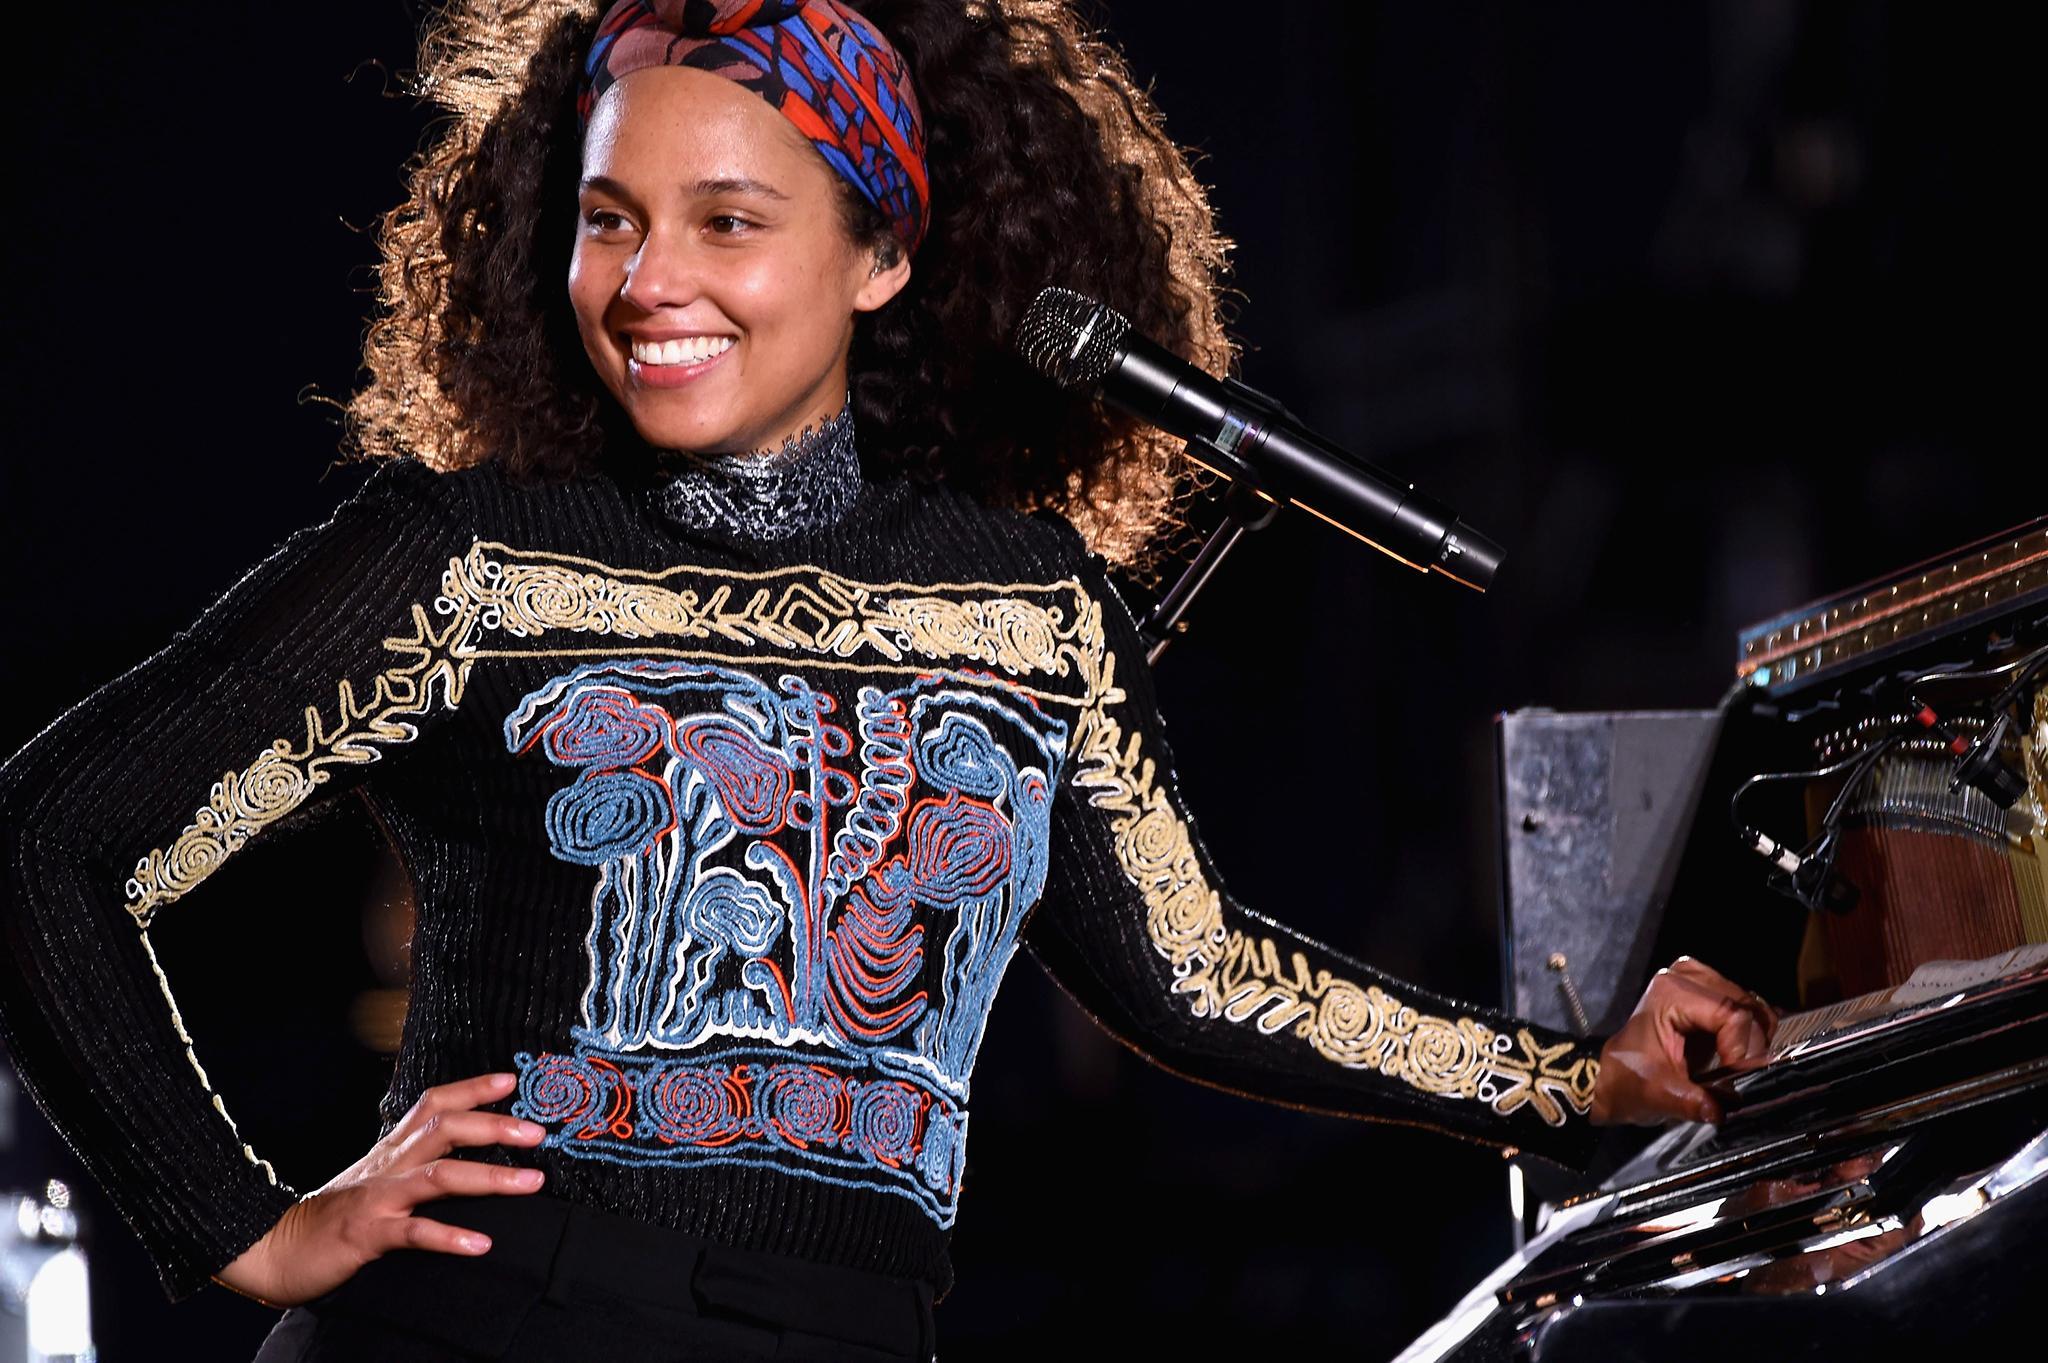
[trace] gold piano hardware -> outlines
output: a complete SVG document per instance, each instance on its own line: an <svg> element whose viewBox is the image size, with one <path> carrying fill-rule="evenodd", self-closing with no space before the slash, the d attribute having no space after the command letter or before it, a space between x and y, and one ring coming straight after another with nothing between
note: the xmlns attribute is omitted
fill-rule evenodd
<svg viewBox="0 0 2048 1363"><path fill-rule="evenodd" d="M1583 1037L1590 1031L1590 1022L1574 982L1568 972L1568 959L1563 952L1553 952L1547 957L1546 967L1558 975L1558 985L1568 1008L1576 1032Z"/></svg>
<svg viewBox="0 0 2048 1363"><path fill-rule="evenodd" d="M1738 678L1779 681L1843 663L1946 624L1991 610L2048 586L2048 517L2042 517L1992 540L1973 545L1954 560L1923 564L1892 580L1880 579L1848 594L1816 603L1781 627L1753 637L1746 630L1737 672Z"/></svg>

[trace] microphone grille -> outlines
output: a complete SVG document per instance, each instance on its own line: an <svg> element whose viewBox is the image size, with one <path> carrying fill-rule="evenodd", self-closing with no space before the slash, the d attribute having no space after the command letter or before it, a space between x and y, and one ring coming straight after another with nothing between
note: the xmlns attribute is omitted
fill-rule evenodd
<svg viewBox="0 0 2048 1363"><path fill-rule="evenodd" d="M1082 294L1056 285L1043 288L1018 324L1014 340L1015 349L1033 367L1060 386L1069 388L1097 384L1112 368L1132 327L1129 318Z"/></svg>

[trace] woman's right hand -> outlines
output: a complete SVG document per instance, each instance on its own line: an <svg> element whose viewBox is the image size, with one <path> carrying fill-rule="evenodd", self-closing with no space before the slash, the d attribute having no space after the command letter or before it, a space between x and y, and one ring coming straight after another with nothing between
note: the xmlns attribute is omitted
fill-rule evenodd
<svg viewBox="0 0 2048 1363"><path fill-rule="evenodd" d="M541 1172L449 1157L455 1147L502 1143L532 1147L544 1137L545 1129L506 1115L474 1110L511 1093L518 1076L497 1072L428 1088L404 1117L360 1160L288 1209L272 1229L214 1277L222 1284L280 1310L332 1292L371 1260L400 1247L470 1255L487 1252L490 1240L481 1233L414 1214L417 1205L439 1197L534 1192L542 1185Z"/></svg>
<svg viewBox="0 0 2048 1363"><path fill-rule="evenodd" d="M1679 1120L1719 1123L1723 1116L1719 1102L1694 1077L1689 1050L1709 1051L1726 1068L1748 1070L1766 1063L1779 1016L1767 1002L1696 959L1685 955L1655 974L1625 1025L1604 1042L1589 1115L1594 1124L1622 1123L1651 1124Z"/></svg>

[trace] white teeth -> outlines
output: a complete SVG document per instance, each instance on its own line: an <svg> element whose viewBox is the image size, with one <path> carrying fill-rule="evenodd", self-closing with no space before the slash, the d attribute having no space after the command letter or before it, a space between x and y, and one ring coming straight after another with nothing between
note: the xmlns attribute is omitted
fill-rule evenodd
<svg viewBox="0 0 2048 1363"><path fill-rule="evenodd" d="M675 365L701 362L730 348L736 340L729 336L714 337L695 337L655 342L632 340L632 355L644 365Z"/></svg>

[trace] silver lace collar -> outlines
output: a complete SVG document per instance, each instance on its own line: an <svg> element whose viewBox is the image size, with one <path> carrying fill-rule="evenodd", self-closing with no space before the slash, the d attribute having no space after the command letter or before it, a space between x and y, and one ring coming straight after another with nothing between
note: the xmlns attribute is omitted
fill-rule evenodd
<svg viewBox="0 0 2048 1363"><path fill-rule="evenodd" d="M659 452L660 481L654 500L664 516L684 528L760 540L775 540L835 525L857 501L864 486L855 438L851 392L837 415L787 438L779 451L736 454L710 454L678 449Z"/></svg>

